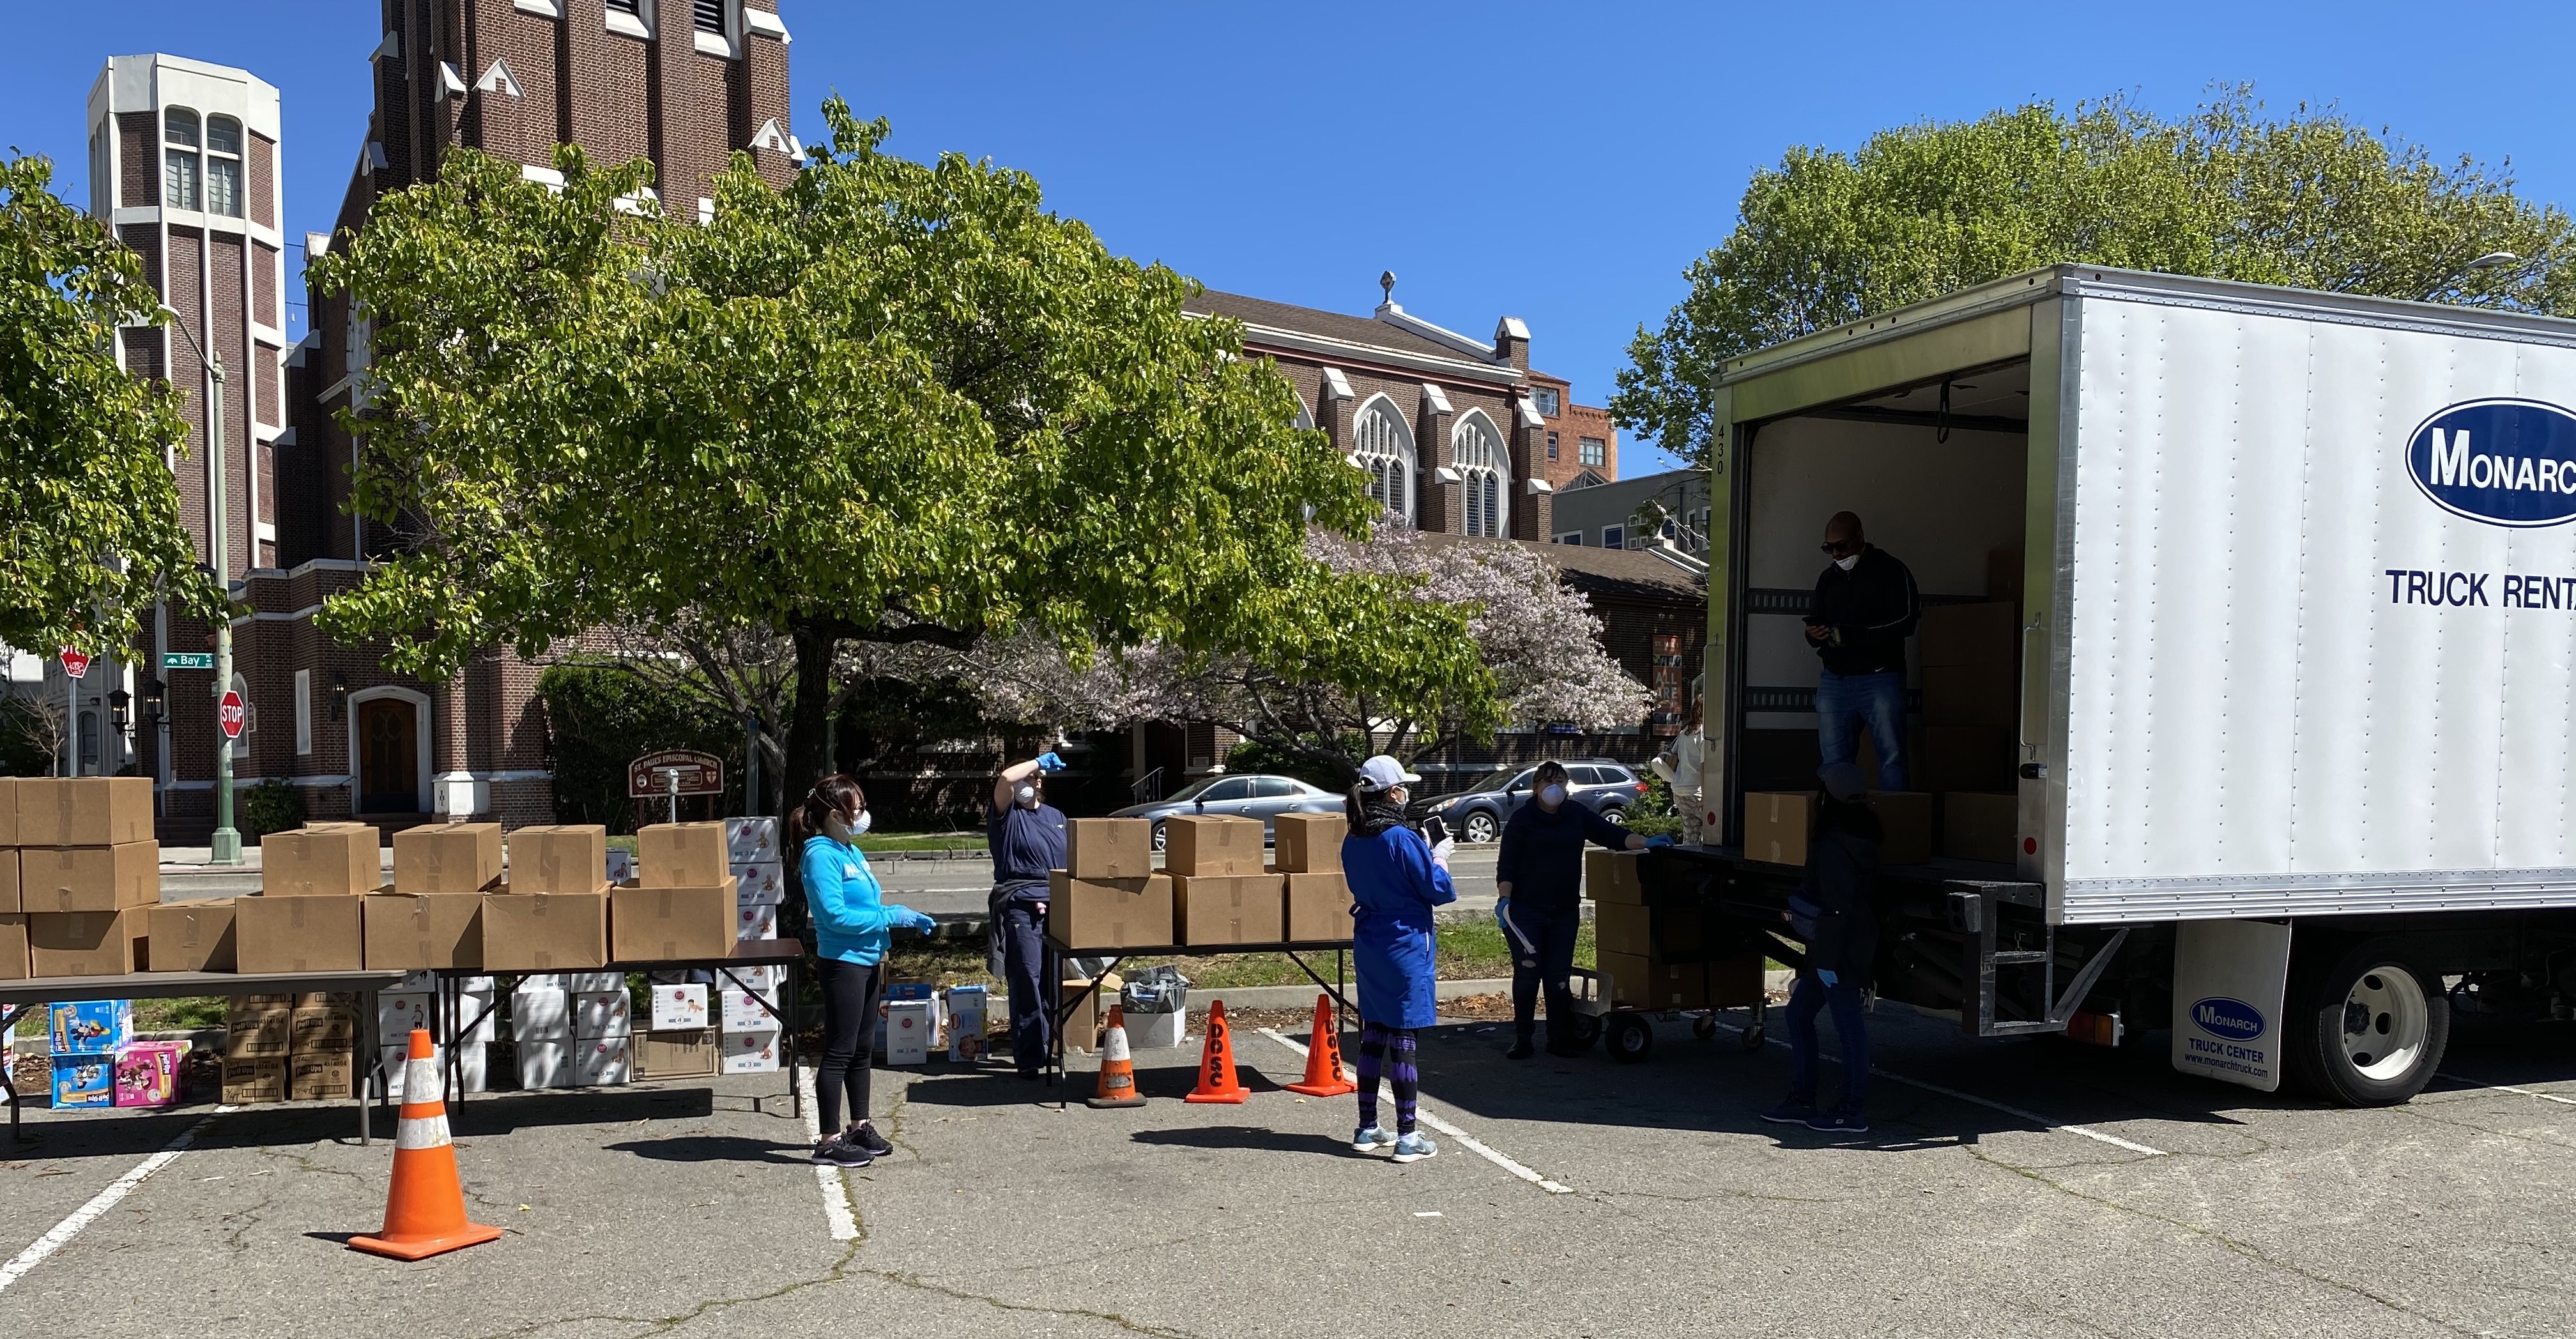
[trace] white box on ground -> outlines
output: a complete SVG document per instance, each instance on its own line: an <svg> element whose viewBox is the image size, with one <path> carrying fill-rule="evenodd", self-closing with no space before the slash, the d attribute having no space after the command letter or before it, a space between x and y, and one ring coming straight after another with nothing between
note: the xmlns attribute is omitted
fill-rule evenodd
<svg viewBox="0 0 2576 1339"><path fill-rule="evenodd" d="M623 973L612 971L585 971L564 974L568 983L565 988L574 993L590 993L626 990L626 980Z"/></svg>
<svg viewBox="0 0 2576 1339"><path fill-rule="evenodd" d="M901 1000L889 1002L886 1008L886 1062L890 1065L926 1065L936 1032L936 1002L929 1000Z"/></svg>
<svg viewBox="0 0 2576 1339"><path fill-rule="evenodd" d="M531 1089L555 1088L573 1086L573 1070L569 1053L574 1043L568 1039L532 1040L522 1038L515 1043L521 1087Z"/></svg>
<svg viewBox="0 0 2576 1339"><path fill-rule="evenodd" d="M1130 1047L1137 1049L1156 1049L1176 1047L1183 1044L1187 1035L1185 1010L1154 1014L1126 1013L1122 1015Z"/></svg>
<svg viewBox="0 0 2576 1339"><path fill-rule="evenodd" d="M721 1040L721 1073L736 1074L777 1072L780 1068L779 1034L774 1031L725 1034Z"/></svg>
<svg viewBox="0 0 2576 1339"><path fill-rule="evenodd" d="M704 1028L710 1011L710 986L700 984L650 985L650 1030L673 1031Z"/></svg>
<svg viewBox="0 0 2576 1339"><path fill-rule="evenodd" d="M782 964L728 968L728 975L719 984L731 989L738 982L740 988L760 994L765 998L776 999L786 980L786 969Z"/></svg>
<svg viewBox="0 0 2576 1339"><path fill-rule="evenodd" d="M488 1092L488 1052L481 1045L469 1045L456 1051L457 1064L462 1073L465 1094ZM386 1046L381 1052L387 1078L388 1099L402 1101L405 1094L404 1076L407 1066L407 1048L400 1046Z"/></svg>
<svg viewBox="0 0 2576 1339"><path fill-rule="evenodd" d="M631 1080L630 1036L618 1035L581 1040L574 1043L571 1055L571 1067L575 1086L608 1086L628 1084Z"/></svg>
<svg viewBox="0 0 2576 1339"><path fill-rule="evenodd" d="M777 924L779 907L775 905L743 905L739 906L737 940L773 940L777 938Z"/></svg>
<svg viewBox="0 0 2576 1339"><path fill-rule="evenodd" d="M648 983L656 985L701 984L713 984L716 978L714 973L706 968L693 969L656 969L647 974Z"/></svg>
<svg viewBox="0 0 2576 1339"><path fill-rule="evenodd" d="M732 863L729 871L736 880L738 906L776 906L784 903L786 888L782 866L774 861Z"/></svg>
<svg viewBox="0 0 2576 1339"><path fill-rule="evenodd" d="M579 1039L622 1037L632 1032L632 999L624 989L584 992L573 996L574 1036Z"/></svg>
<svg viewBox="0 0 2576 1339"><path fill-rule="evenodd" d="M606 881L612 884L622 884L632 879L635 873L634 852L612 847L606 854L604 876Z"/></svg>
<svg viewBox="0 0 2576 1339"><path fill-rule="evenodd" d="M573 1034L571 994L560 990L522 990L514 991L511 1000L512 1037L518 1041L569 1040Z"/></svg>
<svg viewBox="0 0 2576 1339"><path fill-rule="evenodd" d="M429 970L418 970L407 973L383 994L402 993L427 993L436 991L438 984L437 973Z"/></svg>
<svg viewBox="0 0 2576 1339"><path fill-rule="evenodd" d="M952 1062L969 1063L981 1060L986 1054L989 990L982 986L953 986L944 993L943 1000L947 1015L947 1057Z"/></svg>
<svg viewBox="0 0 2576 1339"><path fill-rule="evenodd" d="M404 1038L415 1028L430 1028L436 996L425 992L383 992L377 995L379 1036L383 1038Z"/></svg>
<svg viewBox="0 0 2576 1339"><path fill-rule="evenodd" d="M780 1021L759 996L747 991L727 990L722 996L721 1027L726 1032L754 1032L779 1029Z"/></svg>
<svg viewBox="0 0 2576 1339"><path fill-rule="evenodd" d="M736 863L775 862L782 859L778 821L775 817L737 817L725 820L729 861Z"/></svg>

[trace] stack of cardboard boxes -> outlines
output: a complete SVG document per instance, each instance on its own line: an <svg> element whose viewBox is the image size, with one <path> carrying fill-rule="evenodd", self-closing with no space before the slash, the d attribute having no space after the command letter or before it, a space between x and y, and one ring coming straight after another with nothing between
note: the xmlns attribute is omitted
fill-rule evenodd
<svg viewBox="0 0 2576 1339"><path fill-rule="evenodd" d="M223 1101L234 1105L349 1098L355 1085L356 995L347 993L312 992L297 994L252 994L230 998L223 1070Z"/></svg>
<svg viewBox="0 0 2576 1339"><path fill-rule="evenodd" d="M102 1108L116 1105L116 1072L121 1052L132 1044L131 1001L112 1000L53 1004L50 1009L51 1103L56 1108Z"/></svg>
<svg viewBox="0 0 2576 1339"><path fill-rule="evenodd" d="M2010 599L1930 608L1924 611L1919 631L1924 731L1916 784L1941 796L1941 854L1958 859L2008 863L2014 860L2018 833L2016 757L2020 715L2018 606Z"/></svg>
<svg viewBox="0 0 2576 1339"><path fill-rule="evenodd" d="M623 975L609 971L526 975L515 987L509 1004L520 1085L528 1089L622 1085L630 1081L632 1070L632 1003Z"/></svg>
<svg viewBox="0 0 2576 1339"><path fill-rule="evenodd" d="M390 989L377 995L379 1062L386 1077L389 1099L403 1099L409 1035L415 1028L430 1030L435 1037L444 1031L434 1014L438 1007L439 978L429 970L416 970ZM462 977L458 993L460 1016L453 1023L467 1030L461 1038L449 1038L439 1053L444 1073L446 1060L453 1058L465 1094L488 1091L488 1048L497 1034L494 978L487 976ZM373 942L375 907L369 906L369 935Z"/></svg>
<svg viewBox="0 0 2576 1339"><path fill-rule="evenodd" d="M1276 841L1272 873L1281 877L1284 885L1283 936L1288 943L1345 943L1353 938L1352 899L1341 861L1341 845L1347 833L1347 818L1339 813L1280 814L1274 821Z"/></svg>
<svg viewBox="0 0 2576 1339"><path fill-rule="evenodd" d="M1721 955L1712 946L1699 908L1694 904L1651 905L1640 875L1640 854L1597 849L1586 851L1584 895L1593 901L1597 971L1609 979L1607 993L1613 1004L1650 1010L1732 1008L1749 1006L1762 998L1762 954L1740 950Z"/></svg>
<svg viewBox="0 0 2576 1339"><path fill-rule="evenodd" d="M1067 826L1067 867L1050 875L1049 933L1064 945L1076 950L1157 947L1176 945L1173 879L1152 869L1151 821L1139 819L1071 819Z"/></svg>
<svg viewBox="0 0 2576 1339"><path fill-rule="evenodd" d="M707 982L658 982L648 985L648 1029L633 1040L634 1077L648 1079L704 1077L718 1073L717 1033L713 1026L714 986Z"/></svg>
<svg viewBox="0 0 2576 1339"><path fill-rule="evenodd" d="M728 870L735 881L738 912L737 934L740 939L776 939L778 917L785 900L786 885L777 819L770 816L726 819L724 826Z"/></svg>
<svg viewBox="0 0 2576 1339"><path fill-rule="evenodd" d="M124 975L141 969L147 954L149 909L159 901L157 842L153 841L152 784L148 778L0 778L0 978Z"/></svg>
<svg viewBox="0 0 2576 1339"><path fill-rule="evenodd" d="M606 877L606 829L600 825L527 826L510 835L510 881L500 885L498 834L493 837L490 891L481 898L482 967L495 972L553 974L602 969L612 960L610 938L611 893ZM402 881L402 850L398 834L396 854L397 882Z"/></svg>

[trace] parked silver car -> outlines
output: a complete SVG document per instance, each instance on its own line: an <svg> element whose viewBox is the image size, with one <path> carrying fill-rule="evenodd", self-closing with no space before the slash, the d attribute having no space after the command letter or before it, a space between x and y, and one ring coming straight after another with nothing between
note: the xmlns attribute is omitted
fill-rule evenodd
<svg viewBox="0 0 2576 1339"><path fill-rule="evenodd" d="M1343 811L1344 797L1288 776L1251 774L1209 776L1186 786L1164 799L1115 810L1109 817L1152 819L1152 848L1162 851L1166 842L1164 820L1175 816L1216 815L1258 818L1264 822L1266 835L1276 835L1271 820L1282 813Z"/></svg>
<svg viewBox="0 0 2576 1339"><path fill-rule="evenodd" d="M1470 844L1496 841L1509 818L1533 798L1535 764L1523 767L1498 770L1462 791L1415 803L1416 810L1440 817L1450 830ZM1604 758L1564 760L1569 776L1570 799L1594 809L1614 823L1625 824L1628 807L1642 800L1649 787L1626 765Z"/></svg>

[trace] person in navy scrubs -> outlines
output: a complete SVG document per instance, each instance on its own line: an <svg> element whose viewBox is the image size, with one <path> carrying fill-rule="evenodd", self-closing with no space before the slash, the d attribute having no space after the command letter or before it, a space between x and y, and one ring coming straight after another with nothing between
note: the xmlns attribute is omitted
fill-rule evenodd
<svg viewBox="0 0 2576 1339"><path fill-rule="evenodd" d="M1066 862L1066 816L1043 800L1043 777L1067 766L1055 752L1007 767L996 779L986 816L988 841L994 864L994 884L987 910L1008 990L1013 1059L1019 1078L1039 1079L1047 1062L1052 1032L1050 993L1042 979L1050 872Z"/></svg>

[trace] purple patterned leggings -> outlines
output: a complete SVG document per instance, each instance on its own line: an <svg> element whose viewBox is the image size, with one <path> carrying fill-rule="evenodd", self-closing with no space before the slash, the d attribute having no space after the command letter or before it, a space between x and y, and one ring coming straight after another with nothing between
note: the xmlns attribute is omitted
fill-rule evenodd
<svg viewBox="0 0 2576 1339"><path fill-rule="evenodd" d="M1419 1079L1416 1030L1389 1027L1363 1020L1356 1069L1360 1123L1364 1128L1378 1125L1378 1097L1381 1075L1391 1082L1395 1093L1398 1135L1416 1132Z"/></svg>

